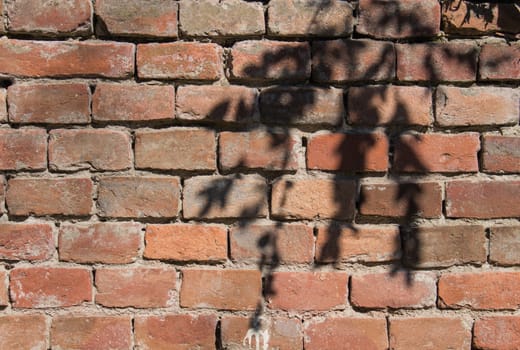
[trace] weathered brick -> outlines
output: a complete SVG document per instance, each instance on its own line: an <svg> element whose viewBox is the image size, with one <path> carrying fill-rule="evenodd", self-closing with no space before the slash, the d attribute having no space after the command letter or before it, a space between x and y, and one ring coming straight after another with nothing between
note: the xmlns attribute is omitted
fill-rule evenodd
<svg viewBox="0 0 520 350"><path fill-rule="evenodd" d="M518 199L520 195L520 181L482 181L461 180L448 182L446 186L446 216L451 217L482 218L490 218L515 217L520 216L520 207L518 204Z"/></svg>
<svg viewBox="0 0 520 350"><path fill-rule="evenodd" d="M5 315L0 317L0 334L3 334L0 338L0 349L20 349L43 350L48 349L47 334L48 336L48 327L46 323L46 317L42 315Z"/></svg>
<svg viewBox="0 0 520 350"><path fill-rule="evenodd" d="M55 267L31 267L27 268L16 268L11 271L10 276L10 291L13 307L18 308L34 308L67 307L77 305L92 301L92 286L91 273L89 269L77 268Z"/></svg>
<svg viewBox="0 0 520 350"><path fill-rule="evenodd" d="M0 267L0 307L3 307L8 306L9 302L8 291L8 277L7 273L3 267ZM1 331L1 327L0 325L0 329Z"/></svg>
<svg viewBox="0 0 520 350"><path fill-rule="evenodd" d="M5 186L6 182L4 177L0 175L0 213L3 213L5 210L5 204L4 206L5 198Z"/></svg>
<svg viewBox="0 0 520 350"><path fill-rule="evenodd" d="M295 134L289 131L283 132L257 130L250 132L221 132L219 136L219 158L220 168L226 171L243 168L252 169L275 170L297 170L298 166L298 153L301 148L301 139Z"/></svg>
<svg viewBox="0 0 520 350"><path fill-rule="evenodd" d="M18 216L25 216L33 214L38 216L51 215L83 216L91 214L92 204L93 182L88 178L15 178L8 181L8 185L6 199L7 206L11 215Z"/></svg>
<svg viewBox="0 0 520 350"><path fill-rule="evenodd" d="M177 92L177 118L183 120L198 120L215 122L238 123L244 123L252 120L255 113L257 102L257 93L255 89L242 86L213 86L207 85L201 86L188 85L184 86L179 86Z"/></svg>
<svg viewBox="0 0 520 350"><path fill-rule="evenodd" d="M381 81L392 80L395 76L395 52L393 44L389 42L366 40L339 39L330 41L317 41L313 43L312 50L312 79L318 82L330 82L339 83L359 81Z"/></svg>
<svg viewBox="0 0 520 350"><path fill-rule="evenodd" d="M397 79L401 81L444 81L467 82L476 80L477 64L477 57L478 53L476 44L472 42L455 42L446 43L404 44L396 44L397 64Z"/></svg>
<svg viewBox="0 0 520 350"><path fill-rule="evenodd" d="M262 317L258 318L260 330L267 329L269 336L268 342L269 348L289 350L301 350L303 334L301 321L295 318L279 317ZM230 315L226 315L222 317L221 325L222 343L225 348L234 349L242 348L244 339L246 340L246 344L252 347L256 340L257 335L251 337L251 339L245 338L251 326L251 318L240 316Z"/></svg>
<svg viewBox="0 0 520 350"><path fill-rule="evenodd" d="M121 176L113 177L101 178L98 187L98 203L99 215L105 217L133 218L156 217L177 217L180 205L180 180L176 177L153 176L125 177Z"/></svg>
<svg viewBox="0 0 520 350"><path fill-rule="evenodd" d="M348 121L353 124L382 125L421 125L425 126L431 124L433 119L432 96L431 88L416 86L374 85L373 86L353 87L349 88L348 93Z"/></svg>
<svg viewBox="0 0 520 350"><path fill-rule="evenodd" d="M89 35L92 31L92 2L87 0L50 1L42 0L18 0L6 2L6 8L8 19L8 31L12 33L29 33L34 35L35 33L55 36L56 35Z"/></svg>
<svg viewBox="0 0 520 350"><path fill-rule="evenodd" d="M51 344L53 348L60 349L102 349L125 350L131 349L132 345L132 329L131 318L128 316L58 316L53 318L51 330Z"/></svg>
<svg viewBox="0 0 520 350"><path fill-rule="evenodd" d="M516 80L520 79L520 64L518 60L520 56L520 43L514 42L507 45L501 44L487 44L483 45L480 52L479 67L479 78L482 80Z"/></svg>
<svg viewBox="0 0 520 350"><path fill-rule="evenodd" d="M244 227L233 227L230 232L230 240L231 258L235 261L259 262L263 258L267 264L277 264L278 262L291 263L309 263L313 261L313 246L314 244L312 227L302 224L254 224Z"/></svg>
<svg viewBox="0 0 520 350"><path fill-rule="evenodd" d="M93 96L92 111L94 120L107 122L110 121L140 121L171 120L174 118L175 110L175 92L173 86L165 86L118 84L104 84L102 83L97 85Z"/></svg>
<svg viewBox="0 0 520 350"><path fill-rule="evenodd" d="M310 48L308 43L298 42L286 42L266 40L258 41L249 40L251 41L242 41L234 44L231 50L231 62L230 79L254 81L259 82L288 81L304 81L310 76L311 70L311 65Z"/></svg>
<svg viewBox="0 0 520 350"><path fill-rule="evenodd" d="M262 296L262 291L261 272L257 270L196 270L184 269L182 272L182 282L180 294L180 306L186 308L209 308L229 310L254 310Z"/></svg>
<svg viewBox="0 0 520 350"><path fill-rule="evenodd" d="M103 129L60 129L50 131L49 136L49 166L51 170L68 171L75 171L84 169L99 170L110 170L115 171L129 169L132 165L132 158L131 139L129 134L123 131Z"/></svg>
<svg viewBox="0 0 520 350"><path fill-rule="evenodd" d="M95 277L95 284L97 288L96 298L96 303L108 307L129 307L144 308L165 307L173 305L172 296L176 289L176 273L175 269L166 268L144 267L137 267L135 268L100 268L96 270Z"/></svg>
<svg viewBox="0 0 520 350"><path fill-rule="evenodd" d="M490 261L502 265L520 265L520 226L495 226L491 228L490 239Z"/></svg>
<svg viewBox="0 0 520 350"><path fill-rule="evenodd" d="M177 37L177 21L178 7L177 3L172 1L150 0L129 0L123 2L116 0L96 0L95 5L95 11L97 16L99 28L95 28L98 34L106 34L122 36L166 37L170 38Z"/></svg>
<svg viewBox="0 0 520 350"><path fill-rule="evenodd" d="M520 343L520 317L516 316L491 316L478 319L475 321L473 342L476 348L486 350L513 350L517 348Z"/></svg>
<svg viewBox="0 0 520 350"><path fill-rule="evenodd" d="M439 307L444 308L457 308L467 307L478 310L495 309L517 309L520 305L520 272L503 272L495 271L493 272L457 273L445 274L440 277L438 286L439 296Z"/></svg>
<svg viewBox="0 0 520 350"><path fill-rule="evenodd" d="M393 183L385 183L365 184L361 186L361 198L359 206L359 212L363 215L373 215L391 217L407 217L418 216L428 218L440 217L442 212L442 188L440 184L435 182L413 182Z"/></svg>
<svg viewBox="0 0 520 350"><path fill-rule="evenodd" d="M137 130L135 136L135 162L136 168L171 170L185 170L189 171L206 170L214 170L216 167L216 140L214 131L203 129L180 128L172 128L174 129L151 130Z"/></svg>
<svg viewBox="0 0 520 350"><path fill-rule="evenodd" d="M47 132L43 129L0 129L0 170L41 170L46 168L47 164Z"/></svg>
<svg viewBox="0 0 520 350"><path fill-rule="evenodd" d="M395 350L414 349L464 349L466 350L471 348L471 328L462 319L450 317L431 317L427 318L419 317L396 317L390 319L390 348Z"/></svg>
<svg viewBox="0 0 520 350"><path fill-rule="evenodd" d="M343 93L340 89L329 88L303 87L276 87L263 90L260 96L260 110L262 121L269 123L288 125L314 125L335 126L341 124L344 118L345 112L343 101Z"/></svg>
<svg viewBox="0 0 520 350"><path fill-rule="evenodd" d="M275 272L272 276L272 280L270 284L271 293L267 297L268 306L273 309L292 310L322 310L341 309L345 308L348 292L347 288L348 280L348 274L341 272Z"/></svg>
<svg viewBox="0 0 520 350"><path fill-rule="evenodd" d="M487 246L486 235L483 227L478 225L454 225L452 226L441 226L429 227L423 226L412 229L404 235L404 251L406 263L419 267L428 268L433 267L457 265L462 264L481 264L487 261Z"/></svg>
<svg viewBox="0 0 520 350"><path fill-rule="evenodd" d="M307 169L314 169L347 172L385 172L388 168L388 163L389 141L384 133L374 132L375 133L357 134L342 134L338 133L330 134L321 134L313 135L308 142L307 151Z"/></svg>
<svg viewBox="0 0 520 350"><path fill-rule="evenodd" d="M134 44L113 42L85 41L80 42L68 41L32 41L0 38L0 73L13 76L38 78L43 77L91 77L114 78L123 78L131 76L134 71L134 53L135 49Z"/></svg>
<svg viewBox="0 0 520 350"><path fill-rule="evenodd" d="M234 37L258 35L265 33L264 12L261 3L253 2L245 2L238 0L226 0L222 1L214 0L194 0L196 1L180 2L180 29L183 34L187 36L200 37Z"/></svg>
<svg viewBox="0 0 520 350"><path fill-rule="evenodd" d="M383 350L388 349L388 344L386 320L380 317L370 318L331 317L321 321L311 321L307 326L305 330L304 343L305 349L311 350L332 349L362 349Z"/></svg>
<svg viewBox="0 0 520 350"><path fill-rule="evenodd" d="M7 120L7 115L8 117L7 108L7 93L6 89L0 88L0 123L8 121ZM0 9L1 11L1 6Z"/></svg>
<svg viewBox="0 0 520 350"><path fill-rule="evenodd" d="M141 225L136 223L96 223L92 224L61 224L59 234L59 254L60 260L81 263L103 263L107 264L128 263L135 261L138 255L141 244Z"/></svg>
<svg viewBox="0 0 520 350"><path fill-rule="evenodd" d="M399 230L397 226L385 225L358 225L350 227L342 227L338 224L318 225L318 233L316 243L316 261L323 263L354 262L383 262L395 260L400 256L400 243Z"/></svg>
<svg viewBox="0 0 520 350"><path fill-rule="evenodd" d="M311 219L318 218L322 219L333 218L343 220L348 220L353 218L355 210L356 189L356 185L354 181L345 179L336 179L290 176L285 176L273 182L272 195L272 215L275 217L289 219Z"/></svg>
<svg viewBox="0 0 520 350"><path fill-rule="evenodd" d="M173 315L168 314L161 316L139 316L135 318L135 340L138 348L147 349L165 350L176 349L186 349L190 348L204 350L211 350L215 348L215 332L217 325L217 319L216 315L203 314L201 315Z"/></svg>
<svg viewBox="0 0 520 350"><path fill-rule="evenodd" d="M210 262L225 261L227 258L227 231L225 227L216 225L184 224L170 224L168 225L148 225L146 229L144 257L150 259L155 259L179 261L191 261Z"/></svg>
<svg viewBox="0 0 520 350"><path fill-rule="evenodd" d="M90 91L87 84L73 83L51 83L41 84L14 84L8 88L9 118L9 122L22 124L29 123L66 124L84 124L90 122Z"/></svg>
<svg viewBox="0 0 520 350"><path fill-rule="evenodd" d="M414 272L416 273L398 272L392 275L389 271L384 273L376 273L361 275L354 275L351 279L351 303L357 307L378 309L381 308L421 308L434 306L436 298L436 279L434 274L429 272Z"/></svg>
<svg viewBox="0 0 520 350"><path fill-rule="evenodd" d="M520 95L517 90L509 88L499 87L477 87L463 88L447 86L442 86L437 89L436 108L436 122L442 126L463 126L517 124L519 119Z"/></svg>
<svg viewBox="0 0 520 350"><path fill-rule="evenodd" d="M520 172L520 137L516 136L508 136L487 134L483 136L482 169L483 171L493 173L516 173Z"/></svg>
<svg viewBox="0 0 520 350"><path fill-rule="evenodd" d="M163 79L200 80L218 80L221 76L223 62L222 57L223 51L221 47L212 43L184 42L175 42L173 43L160 43L140 44L137 48L137 65L138 75L140 78Z"/></svg>
<svg viewBox="0 0 520 350"><path fill-rule="evenodd" d="M55 250L54 243L54 238L51 225L42 223L33 223L29 224L21 223L2 223L0 226L0 259L9 260L27 260L32 261L47 260L51 258Z"/></svg>
<svg viewBox="0 0 520 350"><path fill-rule="evenodd" d="M478 172L478 152L480 149L480 141L478 133L465 133L450 135L438 133L424 134L413 133L400 136L396 143L393 168L398 171L403 172L417 172L421 173L430 172L448 172L452 173L467 172Z"/></svg>
<svg viewBox="0 0 520 350"><path fill-rule="evenodd" d="M3 2L0 2L0 33L4 33L5 29L4 20L4 11Z"/></svg>
<svg viewBox="0 0 520 350"><path fill-rule="evenodd" d="M200 176L187 179L184 184L183 197L183 214L185 218L204 218L208 219L229 218L242 218L265 217L267 214L267 185L264 179L258 175L238 175L234 176Z"/></svg>
<svg viewBox="0 0 520 350"><path fill-rule="evenodd" d="M332 37L339 36L346 36L352 33L354 22L354 8L347 2L334 0L325 2L318 2L310 0L274 0L269 2L267 11L268 25L268 30L270 35L283 37L318 36Z"/></svg>

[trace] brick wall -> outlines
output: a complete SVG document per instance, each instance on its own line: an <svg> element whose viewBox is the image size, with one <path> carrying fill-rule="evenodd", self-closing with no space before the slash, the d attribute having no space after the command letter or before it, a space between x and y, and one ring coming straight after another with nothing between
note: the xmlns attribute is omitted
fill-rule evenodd
<svg viewBox="0 0 520 350"><path fill-rule="evenodd" d="M0 194L0 349L236 349L269 335L268 349L520 349L520 326L520 8L519 1L489 2L418 0L273 0L262 2L238 0L4 0L0 2Z"/></svg>

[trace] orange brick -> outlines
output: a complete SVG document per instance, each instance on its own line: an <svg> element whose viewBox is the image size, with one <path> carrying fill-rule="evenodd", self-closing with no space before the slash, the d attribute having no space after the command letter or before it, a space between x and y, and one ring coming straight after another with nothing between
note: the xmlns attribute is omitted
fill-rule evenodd
<svg viewBox="0 0 520 350"><path fill-rule="evenodd" d="M520 57L520 44L517 42L513 42L506 45L500 44L484 44L480 52L479 67L479 78L482 80L516 80L520 79L520 64L518 64L518 57Z"/></svg>
<svg viewBox="0 0 520 350"><path fill-rule="evenodd" d="M43 350L48 349L48 327L46 323L46 317L42 315L5 315L0 317L0 334L3 334L0 338L0 349L20 349Z"/></svg>
<svg viewBox="0 0 520 350"><path fill-rule="evenodd" d="M516 316L492 316L481 318L476 320L474 328L474 335L473 342L477 349L512 350L517 348L520 341L520 317Z"/></svg>
<svg viewBox="0 0 520 350"><path fill-rule="evenodd" d="M489 258L491 262L501 265L520 265L520 226L495 226L491 227L490 240L490 256Z"/></svg>
<svg viewBox="0 0 520 350"><path fill-rule="evenodd" d="M47 132L43 129L12 129L2 128L0 131L0 170L42 170L46 168L47 164Z"/></svg>
<svg viewBox="0 0 520 350"><path fill-rule="evenodd" d="M51 258L55 251L54 242L53 228L50 224L36 223L29 224L21 223L2 223L0 226L0 259L9 260L25 260L34 261L47 260Z"/></svg>
<svg viewBox="0 0 520 350"><path fill-rule="evenodd" d="M483 140L483 147L482 157L483 163L482 167L485 172L496 173L516 173L520 172L520 137L516 136L488 135L484 135Z"/></svg>

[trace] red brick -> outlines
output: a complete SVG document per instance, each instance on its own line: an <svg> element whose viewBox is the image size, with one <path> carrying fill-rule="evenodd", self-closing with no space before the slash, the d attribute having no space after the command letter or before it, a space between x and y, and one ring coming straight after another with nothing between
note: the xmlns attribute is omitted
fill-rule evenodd
<svg viewBox="0 0 520 350"><path fill-rule="evenodd" d="M48 215L89 216L92 209L92 204L93 182L88 178L15 178L8 181L6 201L10 214L16 216L25 216L33 214L39 216Z"/></svg>
<svg viewBox="0 0 520 350"><path fill-rule="evenodd" d="M310 46L307 43L271 41L270 40L254 41L242 41L234 44L231 50L231 64L230 79L247 80L258 82L281 81L304 81L310 76L311 70Z"/></svg>
<svg viewBox="0 0 520 350"><path fill-rule="evenodd" d="M204 218L208 219L229 218L242 218L265 217L268 209L267 196L267 185L264 178L257 175L237 175L235 176L201 176L195 177L185 180L183 192L183 212L184 218Z"/></svg>
<svg viewBox="0 0 520 350"><path fill-rule="evenodd" d="M47 35L89 35L92 31L92 5L90 1L85 0L54 1L50 2L45 0L19 0L6 2L7 15L9 19L8 24L8 30L12 33L31 33L29 34L41 33Z"/></svg>
<svg viewBox="0 0 520 350"><path fill-rule="evenodd" d="M5 315L0 317L0 334L3 334L0 338L0 349L20 349L43 350L48 349L48 343L47 339L48 329L45 316L41 315Z"/></svg>
<svg viewBox="0 0 520 350"><path fill-rule="evenodd" d="M132 76L134 69L134 54L135 48L133 44L112 42L84 41L80 42L35 41L19 40L2 38L0 42L0 73L13 76L38 78L45 77L88 77L121 78Z"/></svg>
<svg viewBox="0 0 520 350"><path fill-rule="evenodd" d="M297 170L298 166L298 153L301 148L301 139L295 134L289 131L283 132L278 132L257 130L250 132L221 132L219 136L219 158L220 168L226 171L239 168L270 170Z"/></svg>
<svg viewBox="0 0 520 350"><path fill-rule="evenodd" d="M0 266L0 307L8 306L9 302L8 291L8 277L7 273L2 266L1 268ZM0 328L1 330L1 326L0 324Z"/></svg>
<svg viewBox="0 0 520 350"><path fill-rule="evenodd" d="M111 170L115 171L129 169L132 165L132 160L131 139L128 133L121 131L102 129L61 129L57 130L52 130L49 134L49 166L52 170L65 171L75 171L84 169L99 170Z"/></svg>
<svg viewBox="0 0 520 350"><path fill-rule="evenodd" d="M92 111L94 120L106 122L113 121L128 121L133 122L144 121L173 120L175 111L175 92L173 86L162 86L127 84L104 84L102 83L97 85L93 96Z"/></svg>
<svg viewBox="0 0 520 350"><path fill-rule="evenodd" d="M94 223L92 224L61 224L59 234L59 252L60 260L81 263L108 263L106 264L129 263L135 261L138 255L142 240L141 235L141 225L136 223Z"/></svg>
<svg viewBox="0 0 520 350"><path fill-rule="evenodd" d="M517 309L520 305L520 272L505 272L493 271L494 272L459 273L445 274L440 277L438 288L439 294L439 307L444 308L457 308L467 307L478 310L495 309Z"/></svg>
<svg viewBox="0 0 520 350"><path fill-rule="evenodd" d="M171 315L167 314L162 316L139 316L135 318L135 340L138 348L147 349L163 350L180 349L188 349L211 350L215 348L215 332L217 325L217 316L207 314L197 315Z"/></svg>
<svg viewBox="0 0 520 350"><path fill-rule="evenodd" d="M271 318L264 315L253 321L260 321L259 330L267 329L269 336L267 348L272 349L297 350L301 350L303 338L302 325L301 321L295 318L277 317ZM222 343L225 349L229 349L242 348L244 339L246 341L245 345L252 347L256 340L257 335L252 336L249 342L245 337L251 327L252 319L247 317L231 315L224 315L221 322ZM260 342L263 346L264 339Z"/></svg>
<svg viewBox="0 0 520 350"><path fill-rule="evenodd" d="M331 88L301 87L273 87L262 91L260 97L260 110L262 122L286 125L313 125L336 126L342 123L345 113L342 90Z"/></svg>
<svg viewBox="0 0 520 350"><path fill-rule="evenodd" d="M46 168L47 164L47 132L43 129L0 129L0 170L41 170Z"/></svg>
<svg viewBox="0 0 520 350"><path fill-rule="evenodd" d="M499 87L477 87L463 88L447 86L442 86L437 89L436 108L436 122L442 126L462 126L515 124L518 123L520 106L518 92L514 89Z"/></svg>
<svg viewBox="0 0 520 350"><path fill-rule="evenodd" d="M209 308L229 310L254 310L258 303L262 297L262 291L261 272L257 270L190 270L184 269L182 272L182 282L180 294L180 306L186 308Z"/></svg>
<svg viewBox="0 0 520 350"><path fill-rule="evenodd" d="M391 217L407 217L418 216L428 218L440 217L442 212L442 188L440 184L435 182L401 183L394 183L388 182L386 183L365 184L361 186L361 200L359 206L359 213L363 215L371 215Z"/></svg>
<svg viewBox="0 0 520 350"><path fill-rule="evenodd" d="M401 44L396 44L397 64L397 79L401 81L444 81L467 82L476 80L477 64L477 46L472 42L447 42L449 43Z"/></svg>
<svg viewBox="0 0 520 350"><path fill-rule="evenodd" d="M356 185L354 181L346 179L336 179L292 176L285 176L277 180L273 183L272 194L272 203L271 214L275 217L287 219L312 219L317 218L324 219L331 218L345 220L352 219L355 211Z"/></svg>
<svg viewBox="0 0 520 350"><path fill-rule="evenodd" d="M0 123L2 122L6 122L7 120L8 113L7 112L7 93L6 89L0 88ZM0 9L1 11L1 7L0 5ZM1 22L1 18L0 20Z"/></svg>
<svg viewBox="0 0 520 350"><path fill-rule="evenodd" d="M108 307L125 307L148 308L172 306L174 301L172 299L176 289L176 273L175 269L165 268L143 267L130 268L100 268L96 270L95 277L95 284L97 288L96 303Z"/></svg>
<svg viewBox="0 0 520 350"><path fill-rule="evenodd" d="M365 308L389 308L393 309L400 308L422 308L434 306L436 299L436 279L434 274L429 272L418 272L409 274L406 272L397 272L393 274L390 272L378 273L360 275L354 275L351 279L351 301L354 306Z"/></svg>
<svg viewBox="0 0 520 350"><path fill-rule="evenodd" d="M389 142L385 134L378 132L366 134L342 134L338 133L330 134L321 134L313 135L308 142L307 151L307 169L313 169L347 172L385 172L388 167L388 162Z"/></svg>
<svg viewBox="0 0 520 350"><path fill-rule="evenodd" d="M312 50L312 65L313 69L312 76L313 80L320 82L329 82L340 83L358 81L381 81L392 80L395 76L395 52L393 43L380 41L364 40L338 39L330 41L317 41L313 43Z"/></svg>
<svg viewBox="0 0 520 350"><path fill-rule="evenodd" d="M358 225L351 227L341 227L339 224L319 225L316 243L316 261L323 263L354 262L383 262L395 260L400 256L400 243L399 230L397 226L383 225Z"/></svg>
<svg viewBox="0 0 520 350"><path fill-rule="evenodd" d="M456 265L463 264L482 264L486 262L487 258L487 242L484 227L478 225L441 226L429 227L423 226L411 229L412 231L404 235L404 244L405 260L411 265L426 268Z"/></svg>
<svg viewBox="0 0 520 350"><path fill-rule="evenodd" d="M424 318L412 317L390 318L390 348L395 350L414 349L471 349L471 328L461 319L449 317L436 317Z"/></svg>
<svg viewBox="0 0 520 350"><path fill-rule="evenodd" d="M346 36L352 33L355 20L354 17L354 10L351 4L341 1L333 0L326 3L321 3L310 0L275 0L269 2L267 15L268 21L268 30L270 35L283 37L318 36L327 37Z"/></svg>
<svg viewBox="0 0 520 350"><path fill-rule="evenodd" d="M353 87L349 88L348 95L348 119L350 123L355 124L380 125L430 125L433 119L432 96L431 88L416 86L374 85L373 86Z"/></svg>
<svg viewBox="0 0 520 350"><path fill-rule="evenodd" d="M27 260L32 261L47 260L51 258L55 250L53 228L50 224L36 223L31 224L13 223L2 223L0 226L0 259L9 260Z"/></svg>
<svg viewBox="0 0 520 350"><path fill-rule="evenodd" d="M241 262L245 261L252 262L257 262L266 259L265 263L271 263L275 264L279 262L290 263L309 263L313 261L313 247L314 243L312 227L302 224L253 224L246 227L233 227L230 232L230 240L231 258L235 261Z"/></svg>
<svg viewBox="0 0 520 350"><path fill-rule="evenodd" d="M440 14L441 10L439 2L435 0L418 1L414 0L360 0L359 5L359 21L356 28L358 33L378 38L400 39L414 37L433 37L439 34L440 28Z"/></svg>
<svg viewBox="0 0 520 350"><path fill-rule="evenodd" d="M180 205L180 180L176 177L153 176L125 177L121 176L119 177L113 177L101 178L98 187L98 210L99 215L104 217L137 218L154 217L159 218L170 217L177 217Z"/></svg>
<svg viewBox="0 0 520 350"><path fill-rule="evenodd" d="M179 3L181 7L180 14L181 30L184 35L198 37L234 37L260 35L265 33L264 15L264 11L261 3L251 2L250 3L237 0L227 0L223 1L213 0L200 0Z"/></svg>
<svg viewBox="0 0 520 350"><path fill-rule="evenodd" d="M518 204L518 199L520 195L520 181L480 181L476 182L469 180L456 181L448 182L446 186L446 216L451 217L480 218L496 218L515 217L520 216L520 207Z"/></svg>
<svg viewBox="0 0 520 350"><path fill-rule="evenodd" d="M501 44L487 44L483 45L480 52L479 67L479 78L482 80L520 80L520 63L518 59L520 56L520 43L514 43L514 42L507 45Z"/></svg>
<svg viewBox="0 0 520 350"><path fill-rule="evenodd" d="M487 134L483 136L482 169L483 171L493 173L520 173L520 137L516 136L508 136Z"/></svg>
<svg viewBox="0 0 520 350"><path fill-rule="evenodd" d="M185 170L189 171L204 170L214 170L216 167L216 137L213 131L205 129L179 128L172 129L152 130L137 130L135 136L135 160L136 168L156 169L165 170Z"/></svg>
<svg viewBox="0 0 520 350"><path fill-rule="evenodd" d="M106 34L122 36L169 37L177 37L177 24L178 6L176 2L156 0L128 0L123 2L116 0L96 0L95 5L95 11L101 28L96 28L97 34Z"/></svg>
<svg viewBox="0 0 520 350"><path fill-rule="evenodd" d="M177 92L177 118L183 120L199 120L215 122L240 123L251 121L255 113L257 102L257 93L255 89L249 88L242 86L220 86L206 85L202 86L188 85L183 86L179 86Z"/></svg>
<svg viewBox="0 0 520 350"><path fill-rule="evenodd" d="M13 307L18 308L34 308L67 307L77 305L92 301L92 283L90 270L81 268L49 267L30 267L28 268L16 268L11 271L10 276L10 290Z"/></svg>
<svg viewBox="0 0 520 350"><path fill-rule="evenodd" d="M321 321L312 321L307 325L304 338L304 345L306 350L337 349L360 349L383 350L388 349L388 345L386 321L384 318L357 318L334 317Z"/></svg>
<svg viewBox="0 0 520 350"><path fill-rule="evenodd" d="M520 265L520 226L495 226L491 228L490 239L490 261L502 265Z"/></svg>
<svg viewBox="0 0 520 350"><path fill-rule="evenodd" d="M179 261L212 261L210 262L225 261L227 258L227 231L225 227L214 225L186 224L170 224L168 225L148 225L146 229L144 257L150 259L155 259Z"/></svg>
<svg viewBox="0 0 520 350"><path fill-rule="evenodd" d="M90 122L90 91L87 84L69 83L61 83L41 84L16 84L9 87L8 91L9 113L9 119L11 123L36 123L59 124L84 124Z"/></svg>
<svg viewBox="0 0 520 350"><path fill-rule="evenodd" d="M490 316L476 320L474 328L474 335L473 342L476 348L486 350L514 350L518 348L518 344L520 344L520 317L516 316Z"/></svg>
<svg viewBox="0 0 520 350"><path fill-rule="evenodd" d="M131 318L128 316L57 316L52 320L51 335L51 344L53 348L60 349L100 349L126 350L132 348L132 329Z"/></svg>
<svg viewBox="0 0 520 350"><path fill-rule="evenodd" d="M271 287L272 291L267 298L268 306L273 309L292 310L303 310L307 311L316 310L344 309L347 301L347 294L348 274L341 272L275 272L272 276Z"/></svg>
<svg viewBox="0 0 520 350"><path fill-rule="evenodd" d="M161 43L139 44L137 50L137 63L138 75L140 78L163 79L206 80L217 80L221 77L222 65L223 64L222 57L223 51L221 47L212 43L175 42L173 43Z"/></svg>
<svg viewBox="0 0 520 350"><path fill-rule="evenodd" d="M2 176L0 176L0 213L3 213L5 210L5 204L4 206L5 198L5 186L6 182L4 177Z"/></svg>
<svg viewBox="0 0 520 350"><path fill-rule="evenodd" d="M418 134L414 133L400 136L395 146L394 165L395 170L403 172L418 172L422 173L431 172L449 172L453 173L466 172L478 172L478 158L477 154L480 149L480 141L478 133L465 133L450 135L437 133L427 134Z"/></svg>

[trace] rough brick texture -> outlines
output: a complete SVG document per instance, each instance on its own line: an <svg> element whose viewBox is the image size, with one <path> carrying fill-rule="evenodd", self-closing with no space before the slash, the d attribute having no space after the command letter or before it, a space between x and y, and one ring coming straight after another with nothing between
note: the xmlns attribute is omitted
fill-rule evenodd
<svg viewBox="0 0 520 350"><path fill-rule="evenodd" d="M483 158L483 163L482 167L485 172L496 173L516 173L520 172L520 137L516 136L484 135L482 148L483 148L482 156Z"/></svg>
<svg viewBox="0 0 520 350"><path fill-rule="evenodd" d="M41 170L46 168L47 158L46 154L47 152L46 145L47 135L44 129L0 129L0 170Z"/></svg>
<svg viewBox="0 0 520 350"><path fill-rule="evenodd" d="M50 259L55 251L53 229L50 224L38 223L31 224L19 223L2 223L0 226L0 258L6 260L17 260L40 261Z"/></svg>
<svg viewBox="0 0 520 350"><path fill-rule="evenodd" d="M4 316L0 316L0 332L2 336L0 339L0 348L10 349L23 348L38 350L43 350L48 349L48 343L47 336L49 332L45 316L41 315L8 315Z"/></svg>
<svg viewBox="0 0 520 350"><path fill-rule="evenodd" d="M501 265L518 265L520 262L520 226L497 226L491 228L490 241L490 260Z"/></svg>
<svg viewBox="0 0 520 350"><path fill-rule="evenodd" d="M482 349L490 349L505 350L514 349L520 341L520 318L516 316L493 316L479 319L475 322L474 333L474 343L477 348Z"/></svg>

